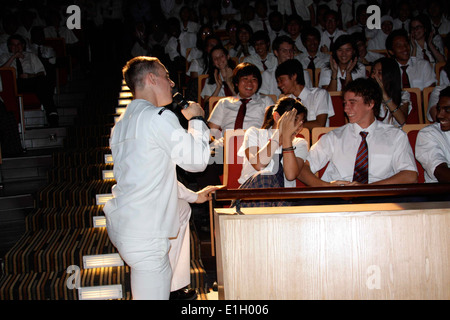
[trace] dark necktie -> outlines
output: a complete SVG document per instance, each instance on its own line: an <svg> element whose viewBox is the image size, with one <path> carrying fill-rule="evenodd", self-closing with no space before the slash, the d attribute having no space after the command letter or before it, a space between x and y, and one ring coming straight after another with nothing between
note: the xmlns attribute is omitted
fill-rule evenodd
<svg viewBox="0 0 450 320"><path fill-rule="evenodd" d="M430 61L430 60L426 52L426 49L425 48L423 49L422 50L424 60L428 61L429 63Z"/></svg>
<svg viewBox="0 0 450 320"><path fill-rule="evenodd" d="M403 88L410 88L410 84L408 75L406 71L406 70L408 67L408 65L404 66L401 66L402 72L402 82Z"/></svg>
<svg viewBox="0 0 450 320"><path fill-rule="evenodd" d="M278 183L279 183L279 187L284 187L284 171L282 163L283 154L281 152L279 155L279 159L278 170L276 174L275 173Z"/></svg>
<svg viewBox="0 0 450 320"><path fill-rule="evenodd" d="M315 69L316 69L314 61L316 58L317 57L313 57L309 56L310 61L307 67L307 69L311 69L312 71L312 82L314 85L316 81L315 76Z"/></svg>
<svg viewBox="0 0 450 320"><path fill-rule="evenodd" d="M264 32L266 32L267 34L268 30L266 23L266 19L262 19L263 28Z"/></svg>
<svg viewBox="0 0 450 320"><path fill-rule="evenodd" d="M330 41L330 45L329 49L330 51L333 50L334 38L334 36L331 36L329 37Z"/></svg>
<svg viewBox="0 0 450 320"><path fill-rule="evenodd" d="M265 60L261 60L261 63L262 61L264 71L268 69L266 64L264 63L268 60L266 58Z"/></svg>
<svg viewBox="0 0 450 320"><path fill-rule="evenodd" d="M343 78L339 78L341 84L341 88L340 90L341 92L344 88L345 84L345 79Z"/></svg>
<svg viewBox="0 0 450 320"><path fill-rule="evenodd" d="M368 183L368 148L367 144L366 139L368 132L360 132L360 134L362 138L356 157L354 170L353 181L355 181L366 184Z"/></svg>
<svg viewBox="0 0 450 320"><path fill-rule="evenodd" d="M23 74L23 67L19 59L20 58L16 58L16 63L17 75L19 76Z"/></svg>
<svg viewBox="0 0 450 320"><path fill-rule="evenodd" d="M182 56L181 51L181 45L179 37L177 40L177 51L180 56Z"/></svg>
<svg viewBox="0 0 450 320"><path fill-rule="evenodd" d="M247 103L252 99L241 99L241 103L242 102L237 115L234 128L235 130L240 129L242 129L247 107Z"/></svg>
<svg viewBox="0 0 450 320"><path fill-rule="evenodd" d="M291 12L292 15L298 15L295 5L294 0L290 0Z"/></svg>
<svg viewBox="0 0 450 320"><path fill-rule="evenodd" d="M224 82L224 90L225 96L233 96L233 94L231 90L226 82Z"/></svg>

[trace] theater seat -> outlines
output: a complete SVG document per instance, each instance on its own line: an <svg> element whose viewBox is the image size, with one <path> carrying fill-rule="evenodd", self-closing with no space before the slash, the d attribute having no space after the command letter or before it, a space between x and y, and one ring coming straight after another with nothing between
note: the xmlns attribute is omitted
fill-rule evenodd
<svg viewBox="0 0 450 320"><path fill-rule="evenodd" d="M346 124L347 120L345 115L343 101L342 92L340 91L331 91L329 93L331 97L332 102L335 115L329 118L329 126L332 127L338 127Z"/></svg>
<svg viewBox="0 0 450 320"><path fill-rule="evenodd" d="M409 92L410 96L410 100L412 104L412 109L410 113L408 115L406 122L406 124L422 124L424 123L423 119L422 110L422 93L420 89L418 88L404 88L405 91Z"/></svg>
<svg viewBox="0 0 450 320"><path fill-rule="evenodd" d="M407 133L408 137L408 139L412 148L414 154L415 156L415 147L417 135L420 130L428 125L428 124L408 124L402 127L403 131ZM416 164L418 171L418 183L425 183L424 172L424 170L421 164L416 160Z"/></svg>
<svg viewBox="0 0 450 320"><path fill-rule="evenodd" d="M311 130L311 146L312 146L325 134L337 128L338 127L316 127ZM316 174L319 178L321 178L328 165L328 162L323 168L319 170Z"/></svg>

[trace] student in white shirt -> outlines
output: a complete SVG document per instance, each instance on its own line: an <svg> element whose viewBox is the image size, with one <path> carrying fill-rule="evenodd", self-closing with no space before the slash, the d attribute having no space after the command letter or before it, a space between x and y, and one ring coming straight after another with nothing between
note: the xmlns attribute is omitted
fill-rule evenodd
<svg viewBox="0 0 450 320"><path fill-rule="evenodd" d="M276 38L282 36L287 35L287 32L284 30L283 17L278 11L272 11L269 15L269 23L270 27L269 31L269 35L271 43L273 43Z"/></svg>
<svg viewBox="0 0 450 320"><path fill-rule="evenodd" d="M450 182L450 87L447 87L441 91L437 107L437 122L426 127L420 130L417 136L415 150L416 157L423 167L425 171L425 182Z"/></svg>
<svg viewBox="0 0 450 320"><path fill-rule="evenodd" d="M450 22L444 14L444 9L443 2L438 0L432 0L428 1L427 12L431 20L433 29L435 34L443 35L447 35L450 31Z"/></svg>
<svg viewBox="0 0 450 320"><path fill-rule="evenodd" d="M301 36L301 40L305 47L305 51L294 58L298 60L302 63L303 69L314 69L324 68L329 62L330 55L319 51L319 46L321 39L320 33L315 27L311 27L302 31ZM313 64L310 62L313 61Z"/></svg>
<svg viewBox="0 0 450 320"><path fill-rule="evenodd" d="M384 57L384 55L380 53L374 52L367 49L367 40L363 34L359 32L357 32L352 34L355 40L358 51L359 58L358 61L364 65L367 66L371 66L377 60L383 57Z"/></svg>
<svg viewBox="0 0 450 320"><path fill-rule="evenodd" d="M381 103L382 97L381 90L374 80L361 78L351 82L344 91L344 109L349 119L349 123L324 135L311 148L299 177L302 182L309 186L351 185L372 184L390 184L413 183L417 182L417 172L414 155L405 132L393 126L379 122L375 115ZM368 148L368 168L365 175L360 172L356 173L355 167L358 150L364 139L362 132L366 132L365 140ZM328 165L321 179L314 174L327 165Z"/></svg>
<svg viewBox="0 0 450 320"><path fill-rule="evenodd" d="M295 137L301 130L305 121L307 112L306 108L299 102L295 99L285 97L280 99L272 108L268 109L265 122L260 129L256 127L252 127L246 130L243 143L241 147L238 151L238 155L244 158L241 175L238 181L241 185L239 189L252 188L296 187L296 178L301 171L308 152L308 144L303 138ZM282 206L288 203L285 201L242 201L241 206L245 207L268 206Z"/></svg>
<svg viewBox="0 0 450 320"><path fill-rule="evenodd" d="M317 88L312 88L310 89L305 87L304 74L301 63L295 59L291 59L284 62L278 66L275 73L278 85L284 96L290 97L299 100L308 109L307 118L308 121L303 125L310 130L315 127L324 127L329 125L329 121L328 118L334 116L334 111L331 98L329 94L325 89Z"/></svg>
<svg viewBox="0 0 450 320"><path fill-rule="evenodd" d="M278 65L282 63L287 60L294 58L294 43L290 37L285 35L280 37L276 38L272 45L273 51L278 61ZM275 75L276 68L266 70L262 74L262 85L260 91L260 93L264 94L269 95L269 94L279 96L282 92L278 89L277 81ZM313 87L311 81L308 71L304 70L305 86L309 88Z"/></svg>
<svg viewBox="0 0 450 320"><path fill-rule="evenodd" d="M398 30L393 30L386 40L386 48L391 56L395 58L399 65L402 73L406 72L407 77L403 76L402 80L403 82L402 87L420 88L422 90L426 87L433 86L437 83L435 72L430 63L422 59L418 59L415 57L411 57L411 48L408 35L402 28Z"/></svg>
<svg viewBox="0 0 450 320"><path fill-rule="evenodd" d="M237 43L233 48L229 50L230 57L244 58L251 55L255 53L255 49L251 45L250 40L253 34L253 30L251 28L248 24L240 24L237 28L236 35L237 39Z"/></svg>
<svg viewBox="0 0 450 320"><path fill-rule="evenodd" d="M366 71L365 66L358 61L358 50L354 38L350 35L342 35L335 42L331 56L329 65L321 70L319 82L319 86L329 91L342 91L345 86L352 81L359 78L366 78Z"/></svg>
<svg viewBox="0 0 450 320"><path fill-rule="evenodd" d="M295 44L295 53L294 51L295 56L306 51L306 49L302 41L302 37L301 36L303 33L304 23L300 16L296 15L291 15L286 18L286 26L285 28L289 36L291 37Z"/></svg>
<svg viewBox="0 0 450 320"><path fill-rule="evenodd" d="M405 31L409 32L409 24L411 16L411 10L409 1L405 0L403 0L398 3L398 17L394 19L393 26L393 30L402 29L407 30Z"/></svg>
<svg viewBox="0 0 450 320"><path fill-rule="evenodd" d="M429 18L423 14L412 18L410 22L410 30L412 51L411 56L429 61L432 65L434 67L437 62L445 62L446 60L443 40L439 34L436 35L431 29L431 23Z"/></svg>
<svg viewBox="0 0 450 320"><path fill-rule="evenodd" d="M320 47L321 52L329 52L333 50L332 46L339 36L347 33L339 29L338 28L339 16L337 12L330 10L325 14L325 29L323 33L322 32Z"/></svg>
<svg viewBox="0 0 450 320"><path fill-rule="evenodd" d="M249 63L240 63L233 71L233 82L237 95L220 99L217 103L209 117L208 122L210 128L215 131L219 139L224 130L231 129L247 129L252 126L260 127L263 122L266 109L274 103L270 97L258 95L258 91L261 86L261 74L259 70L256 66ZM241 127L236 128L239 111L241 108L243 98L247 100L246 109ZM220 129L222 133L218 133Z"/></svg>
<svg viewBox="0 0 450 320"><path fill-rule="evenodd" d="M392 31L393 29L393 21L392 17L386 15L382 17L381 18L381 29L379 30L375 30L377 31L373 38L368 40L367 49L370 50L383 50L387 49L385 43L388 36Z"/></svg>
<svg viewBox="0 0 450 320"><path fill-rule="evenodd" d="M384 57L374 62L371 72L371 78L376 80L382 91L383 97L382 104L380 107L380 112L377 116L377 119L382 122L394 125L401 128L406 122L408 115L412 109L409 92L402 90L401 86L400 71L398 64L395 60L391 58Z"/></svg>
<svg viewBox="0 0 450 320"><path fill-rule="evenodd" d="M201 92L201 96L204 101L204 108L209 102L209 98L214 96L234 96L236 94L233 82L233 70L236 66L234 61L230 57L227 50L220 45L212 48L209 55L208 79L207 79Z"/></svg>
<svg viewBox="0 0 450 320"><path fill-rule="evenodd" d="M270 46L270 39L266 32L262 31L256 31L253 35L250 41L251 46L255 49L255 53L251 55L244 58L244 62L252 63L257 66L260 70L262 72L268 69L272 69L276 66L278 62L276 56L271 52L269 52Z"/></svg>

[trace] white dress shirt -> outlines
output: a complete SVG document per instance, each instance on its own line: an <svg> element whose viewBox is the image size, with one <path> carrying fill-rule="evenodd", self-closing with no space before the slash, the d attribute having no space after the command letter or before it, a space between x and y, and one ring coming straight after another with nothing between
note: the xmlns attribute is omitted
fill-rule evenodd
<svg viewBox="0 0 450 320"><path fill-rule="evenodd" d="M168 238L176 236L180 226L178 211L178 184L176 174L176 164L187 171L199 172L204 170L209 160L210 155L209 144L209 131L204 123L199 120L190 120L188 132L180 126L178 119L174 113L154 106L146 100L136 99L130 103L115 125L111 132L110 143L114 164L114 175L117 182L112 189L113 198L106 203L104 210L107 221L107 228L120 235L127 235L142 239L157 238Z"/></svg>
<svg viewBox="0 0 450 320"><path fill-rule="evenodd" d="M250 127L245 133L243 143L238 152L238 156L243 157L243 161L241 175L238 181L241 184L258 172L250 163L245 154L245 150L251 147L257 147L260 149L264 147L272 136L274 131L273 129L261 129L254 127ZM305 160L308 153L308 144L303 138L295 137L292 144L295 148L294 153L296 157ZM278 169L278 155L282 152L282 148L280 145L276 151L273 158L272 158L267 166L261 171L268 174L275 174ZM284 187L296 187L296 179L289 181L284 176ZM283 165L283 158L281 161ZM274 160L275 157L276 163Z"/></svg>
<svg viewBox="0 0 450 320"><path fill-rule="evenodd" d="M369 133L366 139L368 145L369 155L369 183L375 182L386 179L404 170L417 171L414 156L409 141L405 132L391 125L385 124L375 120L368 128L363 130L359 125L350 123L336 129L322 136L311 148L307 158L310 164L311 170L314 174L329 163L321 179L328 182L337 180L352 181L354 172L355 161L358 149L362 139L359 133L364 130Z"/></svg>
<svg viewBox="0 0 450 320"><path fill-rule="evenodd" d="M319 87L327 86L329 85L331 80L332 71L329 67L325 67L321 70L319 80ZM357 64L358 68L356 72L352 73L351 74L353 80L355 80L359 78L366 78L366 69L364 65L358 62ZM342 75L340 68L338 66L337 83L337 90L335 91L341 91L342 89L341 78L345 79L347 75L347 74L346 70Z"/></svg>
<svg viewBox="0 0 450 320"><path fill-rule="evenodd" d="M24 56L24 58L23 59L19 59L21 63L23 69L23 73L28 74L36 74L42 72L45 74L45 70L44 66L38 57L34 54L30 52L23 52ZM13 54L9 52L0 56L0 65L3 65L12 55ZM10 66L16 69L16 77L18 77L17 70L16 62L15 59L14 59Z"/></svg>
<svg viewBox="0 0 450 320"><path fill-rule="evenodd" d="M192 33L184 32L183 32L179 35L178 39L173 36L169 39L165 48L165 53L169 55L170 60L172 61L181 54L182 57L186 58L186 50L189 48L194 48L196 45L196 35ZM179 54L177 50L178 40L179 38L180 42L180 52Z"/></svg>
<svg viewBox="0 0 450 320"><path fill-rule="evenodd" d="M335 115L331 97L327 90L320 88L307 88L305 87L300 94L299 98L292 94L288 95L293 98L298 98L300 99L302 104L306 107L308 111L307 118L308 121L312 121L316 120L317 116L321 114L327 114L327 120L325 126L329 127L329 118Z"/></svg>
<svg viewBox="0 0 450 320"><path fill-rule="evenodd" d="M240 96L226 97L219 100L215 106L208 120L208 122L214 123L222 128L222 132L228 129L234 129L235 122L241 105ZM253 126L260 128L263 124L265 111L266 111L267 107L274 104L273 100L270 97L261 95L256 92L251 98L247 105L247 108L243 124L243 130L247 129Z"/></svg>
<svg viewBox="0 0 450 320"><path fill-rule="evenodd" d="M297 14L305 21L309 21L311 20L310 13L308 7L313 4L313 0L294 0L294 3ZM291 5L290 0L279 0L278 3L278 10L281 14L292 15Z"/></svg>
<svg viewBox="0 0 450 320"><path fill-rule="evenodd" d="M322 48L322 46L326 46L330 52L332 49L330 46L331 39L329 38L332 37L333 37L333 42L337 42L336 41L339 36L347 34L346 32L338 29L337 28L333 34L328 34L330 33L326 30L322 33L321 37L321 41L319 47L320 48Z"/></svg>
<svg viewBox="0 0 450 320"><path fill-rule="evenodd" d="M423 167L425 172L425 182L438 182L434 174L434 172L437 166L446 162L448 167L450 163L450 131L442 131L439 123L434 123L420 130L417 136L415 150L416 157Z"/></svg>
<svg viewBox="0 0 450 320"><path fill-rule="evenodd" d="M316 55L315 54L314 64L316 69L320 68L324 68L330 60L330 55L325 53L321 52L318 51ZM303 69L307 69L310 62L310 55L306 51L302 53L294 57L298 60L302 63Z"/></svg>
<svg viewBox="0 0 450 320"><path fill-rule="evenodd" d="M255 53L251 55L245 58L244 57L244 62L252 63L253 64L258 67L258 68L261 72L265 71L262 61L261 57L256 53ZM275 55L274 54L269 52L264 60L266 65L267 69L272 69L278 65L278 61Z"/></svg>
<svg viewBox="0 0 450 320"><path fill-rule="evenodd" d="M411 57L405 65L409 65L406 71L408 75L411 88L420 88L421 91L426 87L430 86L437 82L436 75L434 69L428 61L422 59L418 59L415 57ZM400 69L401 74L403 69ZM402 66L399 64L400 68Z"/></svg>

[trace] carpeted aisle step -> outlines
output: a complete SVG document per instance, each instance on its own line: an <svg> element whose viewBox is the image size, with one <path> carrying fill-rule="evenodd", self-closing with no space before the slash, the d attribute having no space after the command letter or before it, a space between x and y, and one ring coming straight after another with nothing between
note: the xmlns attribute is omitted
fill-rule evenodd
<svg viewBox="0 0 450 320"><path fill-rule="evenodd" d="M48 171L48 177L49 181L57 182L68 181L74 182L76 181L103 180L103 170L113 170L113 164L102 164L92 164L73 167L57 167L53 168Z"/></svg>
<svg viewBox="0 0 450 320"><path fill-rule="evenodd" d="M96 204L96 194L104 194L111 193L111 189L115 182L114 180L94 180L92 181L61 181L63 182L56 181L50 183L38 192L38 198L37 200L39 208L50 207L83 206Z"/></svg>

